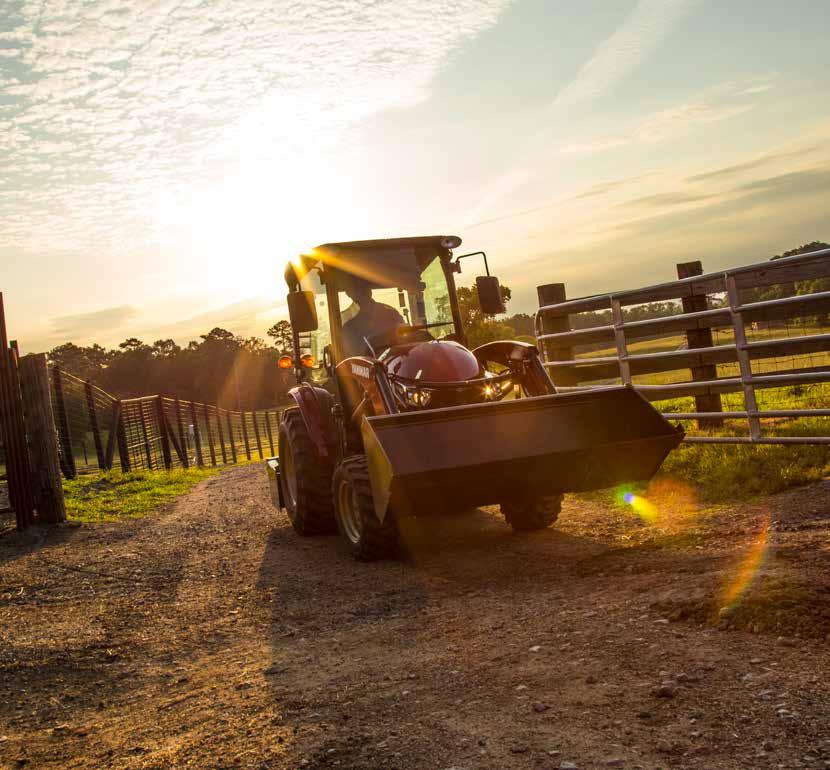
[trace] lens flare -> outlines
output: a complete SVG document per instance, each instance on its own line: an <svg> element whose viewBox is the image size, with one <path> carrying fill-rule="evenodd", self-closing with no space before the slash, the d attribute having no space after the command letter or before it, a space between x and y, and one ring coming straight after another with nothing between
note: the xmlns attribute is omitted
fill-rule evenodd
<svg viewBox="0 0 830 770"><path fill-rule="evenodd" d="M735 609L761 572L764 565L770 549L769 526L769 519L767 519L753 542L738 563L734 574L724 587L721 599L721 613L727 613Z"/></svg>
<svg viewBox="0 0 830 770"><path fill-rule="evenodd" d="M652 480L644 491L627 485L619 486L615 491L615 500L620 507L630 507L641 520L649 524L657 524L664 530L682 530L693 526L700 514L700 509L695 492L689 485L669 477L659 477Z"/></svg>
<svg viewBox="0 0 830 770"><path fill-rule="evenodd" d="M644 521L650 524L655 523L658 517L658 510L656 506L644 497L635 494L632 492L628 491L623 494L623 501L632 508L639 517Z"/></svg>

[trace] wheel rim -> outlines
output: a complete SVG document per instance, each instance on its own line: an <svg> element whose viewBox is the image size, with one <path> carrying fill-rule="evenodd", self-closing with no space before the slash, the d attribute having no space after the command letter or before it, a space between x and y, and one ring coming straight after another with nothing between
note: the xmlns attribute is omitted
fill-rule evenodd
<svg viewBox="0 0 830 770"><path fill-rule="evenodd" d="M290 442L286 441L284 444L281 458L283 466L283 475L286 483L285 488L288 498L288 509L292 512L296 508L297 492L297 485L296 470L292 451L290 446Z"/></svg>
<svg viewBox="0 0 830 770"><path fill-rule="evenodd" d="M337 509L343 533L352 544L357 544L361 536L360 516L359 515L353 490L348 482L342 481L339 486L338 490Z"/></svg>

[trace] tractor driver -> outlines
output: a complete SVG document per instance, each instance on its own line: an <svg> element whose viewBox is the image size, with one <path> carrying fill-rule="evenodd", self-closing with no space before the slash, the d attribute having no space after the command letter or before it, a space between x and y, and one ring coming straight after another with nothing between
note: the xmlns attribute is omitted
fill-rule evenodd
<svg viewBox="0 0 830 770"><path fill-rule="evenodd" d="M392 334L397 327L406 323L399 312L390 306L378 302L372 298L372 290L369 283L355 277L344 288L345 293L359 308L359 312L342 326L342 336L345 356L365 355L371 352L366 343L367 339L371 341L373 337L383 337Z"/></svg>

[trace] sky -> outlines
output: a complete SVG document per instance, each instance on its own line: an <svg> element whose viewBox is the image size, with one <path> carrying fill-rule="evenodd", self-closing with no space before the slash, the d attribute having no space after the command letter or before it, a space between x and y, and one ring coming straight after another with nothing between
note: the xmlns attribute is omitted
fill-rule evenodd
<svg viewBox="0 0 830 770"><path fill-rule="evenodd" d="M830 17L826 0L416 0L0 0L0 279L10 330L25 352L45 350L63 342L115 344L127 338L190 340L218 325L239 334L260 336L285 313L283 269L288 258L320 242L410 235L456 234L466 250L486 249L492 270L514 291L510 311L533 312L537 285L562 281L570 298L673 279L677 262L700 259L708 271L754 262L811 240L830 240ZM475 270L466 267L461 281L472 281Z"/></svg>

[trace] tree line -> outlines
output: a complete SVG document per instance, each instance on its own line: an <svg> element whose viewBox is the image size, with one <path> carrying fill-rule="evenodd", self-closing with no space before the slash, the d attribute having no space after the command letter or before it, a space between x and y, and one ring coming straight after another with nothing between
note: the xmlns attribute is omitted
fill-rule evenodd
<svg viewBox="0 0 830 770"><path fill-rule="evenodd" d="M129 338L112 350L97 344L82 346L69 342L55 348L47 354L51 362L81 379L90 380L106 391L120 398L159 394L177 396L183 399L218 405L223 408L248 410L270 407L284 399L293 382L289 371L278 368L277 359L291 347L291 330L288 321L280 321L269 329L270 344L257 337L240 337L219 326L182 347L171 339L161 339L149 344L135 338Z"/></svg>

